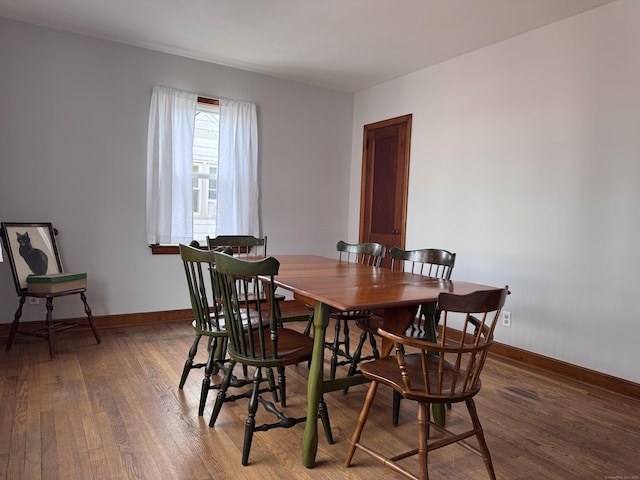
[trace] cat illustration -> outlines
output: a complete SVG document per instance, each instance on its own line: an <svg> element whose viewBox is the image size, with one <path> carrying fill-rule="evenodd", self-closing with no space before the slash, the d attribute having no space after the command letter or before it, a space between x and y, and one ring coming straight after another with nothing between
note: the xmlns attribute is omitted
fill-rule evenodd
<svg viewBox="0 0 640 480"><path fill-rule="evenodd" d="M19 252L33 273L37 275L43 275L47 273L48 265L48 258L44 251L33 247L28 232L21 234L16 232L19 245Z"/></svg>

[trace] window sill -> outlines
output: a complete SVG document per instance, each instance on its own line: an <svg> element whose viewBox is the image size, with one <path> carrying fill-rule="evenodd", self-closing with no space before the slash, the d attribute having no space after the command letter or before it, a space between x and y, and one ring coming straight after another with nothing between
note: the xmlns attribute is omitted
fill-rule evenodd
<svg viewBox="0 0 640 480"><path fill-rule="evenodd" d="M176 245L164 245L154 244L149 246L153 255L175 255L179 254L179 247Z"/></svg>
<svg viewBox="0 0 640 480"><path fill-rule="evenodd" d="M153 244L148 246L151 250L153 255L176 255L180 254L180 250L178 245L168 244ZM203 246L197 241L192 241L190 246L198 248L202 250L207 250L206 246ZM206 245L206 240L204 244Z"/></svg>

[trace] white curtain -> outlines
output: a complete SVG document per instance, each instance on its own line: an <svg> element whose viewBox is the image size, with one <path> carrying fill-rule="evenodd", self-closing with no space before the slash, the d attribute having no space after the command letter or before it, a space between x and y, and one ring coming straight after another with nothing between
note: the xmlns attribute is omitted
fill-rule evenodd
<svg viewBox="0 0 640 480"><path fill-rule="evenodd" d="M155 86L153 90L149 116L147 160L147 240L149 244L167 244L188 243L193 239L192 216L192 181L193 147L197 94L163 87Z"/></svg>
<svg viewBox="0 0 640 480"><path fill-rule="evenodd" d="M220 133L218 179L217 226L216 232L219 235L229 235L238 234L260 236L258 209L259 201L258 176L258 137L256 104L226 99L220 99Z"/></svg>

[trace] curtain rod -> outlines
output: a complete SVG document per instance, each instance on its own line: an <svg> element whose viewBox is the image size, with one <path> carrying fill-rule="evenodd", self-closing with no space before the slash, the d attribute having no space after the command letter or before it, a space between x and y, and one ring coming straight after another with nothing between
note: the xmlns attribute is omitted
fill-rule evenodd
<svg viewBox="0 0 640 480"><path fill-rule="evenodd" d="M219 105L219 100L205 97L198 96L197 101L200 103L204 103L216 105Z"/></svg>

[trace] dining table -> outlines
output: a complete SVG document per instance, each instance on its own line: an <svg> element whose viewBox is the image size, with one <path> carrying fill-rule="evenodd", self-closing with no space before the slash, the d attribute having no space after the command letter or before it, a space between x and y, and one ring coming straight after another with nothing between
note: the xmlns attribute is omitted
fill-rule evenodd
<svg viewBox="0 0 640 480"><path fill-rule="evenodd" d="M331 311L370 310L381 310L383 314L383 325L385 329L401 334L405 332L415 317L419 305L437 301L440 292L466 294L480 290L499 289L494 287L472 283L434 278L387 268L345 262L338 259L314 255L283 254L274 256L280 263L278 275L274 277L274 284L292 293L295 298L313 307L313 334L314 340L312 357L309 368L307 391L307 418L302 444L302 464L310 469L316 462L318 439L318 413L323 394L368 381L360 375L324 380L324 363L325 335ZM393 342L383 338L380 352L382 356L389 355L393 348Z"/></svg>

